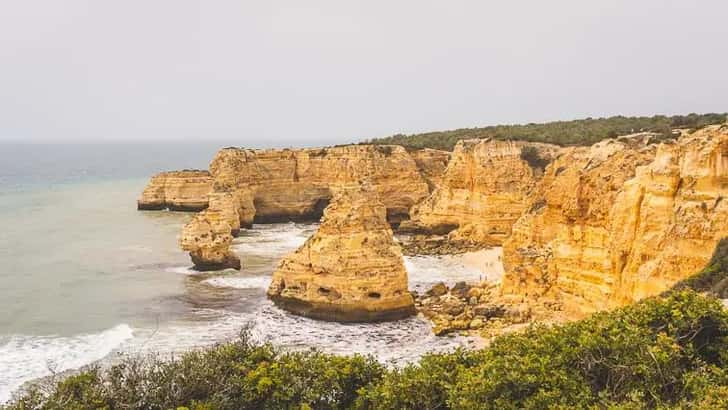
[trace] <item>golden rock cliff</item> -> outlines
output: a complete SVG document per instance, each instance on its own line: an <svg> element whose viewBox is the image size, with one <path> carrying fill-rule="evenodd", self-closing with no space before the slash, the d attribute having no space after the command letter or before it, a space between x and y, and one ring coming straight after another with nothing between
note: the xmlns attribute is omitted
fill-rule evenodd
<svg viewBox="0 0 728 410"><path fill-rule="evenodd" d="M506 272L503 283L503 293L551 299L576 316L618 306L659 293L698 270L706 263L719 240L728 234L728 206L722 200L728 192L728 127L713 126L659 145L650 143L651 135L603 141L589 148L569 148L551 164L529 200L529 210L514 224L512 236L504 243L504 261Z"/></svg>
<svg viewBox="0 0 728 410"><path fill-rule="evenodd" d="M198 210L210 207L214 220L223 219L230 228L229 233L234 236L243 228L251 227L254 221L259 223L295 220L319 220L335 189L368 180L384 204L388 220L395 225L408 216L410 207L429 195L428 184L421 174L415 161L401 146L350 145L346 146L316 149L279 149L257 150L226 148L219 151L209 166L210 171L183 171L163 173L154 177L145 190L139 203L139 209L161 209L167 207L180 210ZM186 250L190 250L197 266L220 266L221 243L209 244L216 252L202 251L189 241L184 240ZM192 219L185 232L206 232L210 229L206 217ZM224 230L222 223L215 222L215 232ZM198 237L198 243L204 242L206 238ZM195 224L206 224L198 229ZM430 174L437 175L434 167ZM207 262L206 256L213 257Z"/></svg>
<svg viewBox="0 0 728 410"><path fill-rule="evenodd" d="M458 142L438 188L422 203L413 208L411 220L402 225L404 229L428 233L440 234L449 232L452 239L458 241L465 241L490 245L498 245L510 235L511 226L525 210L527 195L534 186L540 174L539 164L529 163L523 149L529 146L537 159L547 161L559 148L550 145L484 139L486 140L465 140Z"/></svg>
<svg viewBox="0 0 728 410"><path fill-rule="evenodd" d="M420 150L414 151L410 153L414 160L421 174L426 181L430 190L433 191L441 185L443 177L451 156L451 152L426 148Z"/></svg>
<svg viewBox="0 0 728 410"><path fill-rule="evenodd" d="M210 171L214 179L214 191L246 192L252 197L255 220L261 222L288 220L318 220L331 197L333 189L367 179L380 195L386 207L388 219L394 224L408 217L410 207L428 195L427 183L420 174L414 160L401 146L353 145L349 146L315 149L252 150L233 148L220 150L210 165Z"/></svg>
<svg viewBox="0 0 728 410"><path fill-rule="evenodd" d="M393 233L386 219L386 209L374 187L355 185L338 189L326 210L318 231L297 250L283 259L274 274L267 294L278 306L297 314L324 320L357 322L370 321L395 320L414 314L414 301L408 290L407 273L404 266L401 251L393 239Z"/></svg>
<svg viewBox="0 0 728 410"><path fill-rule="evenodd" d="M197 214L184 228L179 239L180 247L189 252L196 269L201 271L212 270L219 270L228 268L241 269L240 259L230 248L233 238L231 234L230 216L225 213L215 209L207 209Z"/></svg>
<svg viewBox="0 0 728 410"><path fill-rule="evenodd" d="M208 207L208 195L212 189L212 177L208 171L194 170L185 170L183 171L172 171L159 173L152 178L142 193L137 203L138 210L158 210L165 209L187 211L199 211Z"/></svg>

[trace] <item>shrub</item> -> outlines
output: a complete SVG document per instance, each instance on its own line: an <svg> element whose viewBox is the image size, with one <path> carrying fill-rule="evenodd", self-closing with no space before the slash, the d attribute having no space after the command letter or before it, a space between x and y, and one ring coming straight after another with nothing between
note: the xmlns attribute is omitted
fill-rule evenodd
<svg viewBox="0 0 728 410"><path fill-rule="evenodd" d="M591 118L568 121L558 121L540 124L502 125L405 135L398 134L387 137L371 139L367 143L378 144L392 144L404 146L408 150L428 148L452 150L459 139L492 138L502 140L517 140L549 143L559 145L591 145L601 140L642 131L656 132L660 134L659 140L673 138L672 130L678 128L697 129L709 125L727 122L726 113L694 114L687 115L640 117L615 116L606 118Z"/></svg>
<svg viewBox="0 0 728 410"><path fill-rule="evenodd" d="M522 148L520 157L529 164L531 168L543 171L550 161L540 156L540 154L537 148L532 146L526 146Z"/></svg>
<svg viewBox="0 0 728 410"><path fill-rule="evenodd" d="M421 363L387 373L379 384L363 389L359 403L371 408L440 409L488 409L598 408L621 405L639 408L677 405L707 399L708 391L717 400L726 394L715 386L724 385L728 343L728 315L716 300L704 297L692 291L681 291L664 298L654 298L617 311L597 314L586 320L551 328L536 326L521 334L504 336L496 339L491 348L478 352L427 356Z"/></svg>

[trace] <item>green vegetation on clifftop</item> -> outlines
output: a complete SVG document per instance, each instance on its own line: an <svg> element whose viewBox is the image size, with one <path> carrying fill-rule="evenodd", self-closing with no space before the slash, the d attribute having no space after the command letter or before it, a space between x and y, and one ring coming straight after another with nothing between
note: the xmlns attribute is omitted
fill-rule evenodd
<svg viewBox="0 0 728 410"><path fill-rule="evenodd" d="M458 350L448 354L428 354L417 363L397 369L388 369L372 358L359 356L343 357L314 351L286 352L267 344L253 344L244 332L237 341L189 353L173 360L131 358L104 371L93 367L66 379L33 387L9 408L14 409L282 409L617 409L669 408L728 409L728 313L719 300L696 291L712 290L727 277L728 244L721 241L710 264L693 278L683 282L674 290L615 311L598 313L585 320L554 327L534 326L522 333L498 337L489 348L477 351Z"/></svg>
<svg viewBox="0 0 728 410"><path fill-rule="evenodd" d="M695 114L686 115L641 117L616 116L605 118L591 118L568 121L558 121L539 124L532 123L519 125L501 125L441 131L407 135L399 134L388 137L371 139L368 143L401 145L408 149L432 148L446 150L452 150L457 141L464 139L481 138L492 138L504 140L518 140L547 143L559 145L591 145L603 139L644 131L649 131L662 134L664 138L670 138L672 129L697 129L708 125L726 122L726 113Z"/></svg>

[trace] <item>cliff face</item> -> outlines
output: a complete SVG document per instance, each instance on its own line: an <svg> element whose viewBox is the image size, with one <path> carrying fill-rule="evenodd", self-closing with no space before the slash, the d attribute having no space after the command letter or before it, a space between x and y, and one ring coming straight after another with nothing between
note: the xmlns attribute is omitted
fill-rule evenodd
<svg viewBox="0 0 728 410"><path fill-rule="evenodd" d="M216 221L222 220L229 225L231 235L237 235L241 227L250 227L253 222L270 222L294 220L319 220L335 189L368 180L383 202L388 220L395 224L408 217L410 207L428 195L428 186L415 161L401 146L378 146L354 145L318 149L297 149L253 150L230 148L220 150L210 165L210 171L180 171L163 173L152 178L139 201L139 209L151 209L200 210L208 207L215 212L192 220L185 230L199 241L195 243L182 238L186 250L190 251L196 266L220 266L222 254L233 255L220 251L223 242L210 243L200 248L199 244L210 242L209 238L197 237L197 233L210 231L208 218L215 220L213 232L222 232L225 225ZM432 159L425 166L433 176L438 174Z"/></svg>
<svg viewBox="0 0 728 410"><path fill-rule="evenodd" d="M511 227L525 209L527 196L539 177L541 170L524 159L523 149L529 146L541 159L548 160L558 148L542 144L530 144L518 142L490 140L465 140L458 142L439 186L423 203L413 208L411 218L403 227L410 230L432 233L445 233L456 230L450 234L451 239L491 245L498 245L510 235Z"/></svg>
<svg viewBox="0 0 728 410"><path fill-rule="evenodd" d="M420 174L414 160L403 148L396 146L376 146L355 145L332 148L291 150L252 150L229 148L219 151L209 168L215 182L214 191L243 191L252 194L256 221L263 222L304 219L318 219L331 198L333 189L367 179L380 195L387 209L387 216L390 221L396 223L408 216L409 208L428 194L427 184Z"/></svg>
<svg viewBox="0 0 728 410"><path fill-rule="evenodd" d="M179 238L180 247L189 252L196 269L201 271L231 268L240 270L241 266L239 257L229 249L233 238L231 234L230 216L218 210L207 209L197 214L184 228Z"/></svg>
<svg viewBox="0 0 728 410"><path fill-rule="evenodd" d="M386 218L386 208L373 187L356 185L337 190L330 205L326 208L319 230L296 251L283 259L274 273L268 296L279 306L294 313L319 319L337 321L377 321L398 319L414 314L413 298L408 291L407 273L404 267L401 251L393 240L393 234Z"/></svg>
<svg viewBox="0 0 728 410"><path fill-rule="evenodd" d="M166 209L188 211L199 211L208 207L208 194L212 189L212 177L208 171L190 170L163 172L152 177L137 203L139 210L155 210Z"/></svg>
<svg viewBox="0 0 728 410"><path fill-rule="evenodd" d="M728 206L721 200L728 192L728 127L713 126L661 145L648 144L649 135L604 141L587 148L569 148L551 164L529 200L529 210L514 224L512 236L504 243L504 262L506 270L503 285L503 292L552 299L577 316L621 305L664 291L677 281L695 272L706 263L719 240L728 234Z"/></svg>
<svg viewBox="0 0 728 410"><path fill-rule="evenodd" d="M431 192L440 186L451 156L451 152L426 148L420 150L414 151L410 153L414 160L420 173L426 181Z"/></svg>

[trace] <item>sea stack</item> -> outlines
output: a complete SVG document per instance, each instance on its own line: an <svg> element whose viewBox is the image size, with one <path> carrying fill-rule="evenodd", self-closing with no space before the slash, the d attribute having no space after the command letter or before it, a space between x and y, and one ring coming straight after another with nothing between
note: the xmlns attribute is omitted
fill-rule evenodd
<svg viewBox="0 0 728 410"><path fill-rule="evenodd" d="M239 257L230 249L233 237L231 233L230 216L220 210L208 209L197 214L183 229L179 242L182 249L188 251L193 262L195 269L200 271L219 270L230 268L239 270L241 266Z"/></svg>
<svg viewBox="0 0 728 410"><path fill-rule="evenodd" d="M391 228L387 221L387 211L374 188L367 184L339 188L335 191L331 202L325 210L319 230L297 250L283 259L274 273L267 295L280 307L293 313L317 319L342 322L372 322L402 319L415 313L413 299L408 290L408 282L400 247L394 242Z"/></svg>

